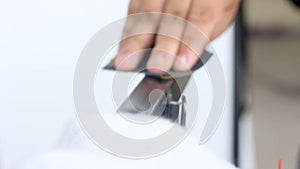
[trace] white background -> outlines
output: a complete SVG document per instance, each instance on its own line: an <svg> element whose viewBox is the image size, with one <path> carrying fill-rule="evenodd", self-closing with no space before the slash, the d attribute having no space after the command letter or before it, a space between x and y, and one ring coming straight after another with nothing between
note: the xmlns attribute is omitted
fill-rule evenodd
<svg viewBox="0 0 300 169"><path fill-rule="evenodd" d="M3 169L17 165L18 161L37 153L49 150L56 145L68 122L75 118L72 96L72 80L76 62L82 48L91 36L105 25L126 15L128 1L114 0L109 1L99 0L30 0L24 1L18 0L2 1L0 3L0 137L1 161ZM231 137L232 125L232 104L233 46L233 31L229 30L212 44L213 45L223 65L226 78L227 99L225 109L224 117L220 127L212 139L208 142L208 146L221 157L230 160L232 147Z"/></svg>

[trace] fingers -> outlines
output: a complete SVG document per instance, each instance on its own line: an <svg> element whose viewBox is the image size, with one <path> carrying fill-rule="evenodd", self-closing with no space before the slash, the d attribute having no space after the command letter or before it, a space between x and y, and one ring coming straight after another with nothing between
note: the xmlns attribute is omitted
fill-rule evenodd
<svg viewBox="0 0 300 169"><path fill-rule="evenodd" d="M143 58L143 52L138 52L144 49L151 47L155 38L155 34L160 19L158 15L142 14L144 15L137 15L129 16L126 23L123 34L123 39L120 44L118 53L115 62L115 67L119 70L127 71L136 68L139 64ZM129 6L129 14L148 12L161 12L164 2L163 0L132 0ZM145 32L149 32L146 35Z"/></svg>
<svg viewBox="0 0 300 169"><path fill-rule="evenodd" d="M155 73L162 73L168 71L172 66L176 58L177 52L180 45L180 39L181 39L185 24L184 18L185 18L188 12L189 7L191 0L167 0L164 5L163 12L171 15L164 15L161 20L159 25L158 32L156 37L154 49L148 61L147 66L148 71Z"/></svg>
<svg viewBox="0 0 300 169"><path fill-rule="evenodd" d="M199 59L209 41L209 37L211 32L213 29L213 25L200 25L204 28L201 30L205 30L205 32L200 31L198 27L195 26L197 25L187 24L185 28L183 37L182 38L182 42L179 48L176 60L173 65L173 69L177 71L181 71L190 70L196 63Z"/></svg>
<svg viewBox="0 0 300 169"><path fill-rule="evenodd" d="M216 5L212 4L215 1L209 1L193 0L193 1L190 7L189 13L186 19L192 24L187 24L185 28L183 37L182 38L183 43L181 43L178 53L178 56L173 66L173 70L182 71L191 69L195 65L207 44L215 26L215 14L214 10Z"/></svg>
<svg viewBox="0 0 300 169"><path fill-rule="evenodd" d="M165 15L160 19L160 15L146 14L140 15L133 17L129 16L126 23L123 34L124 38L120 44L119 51L115 63L116 68L120 70L131 70L137 67L143 58L144 54L142 50L152 47L153 43L155 45L147 64L148 71L155 73L161 73L173 69L177 71L183 71L191 69L196 63L203 52L206 45L215 38L225 31L232 21L238 8L240 0L158 0L131 0L129 8L129 14L148 12L161 12L173 15L171 18ZM191 24L187 24L183 19L187 19ZM179 17L174 17L174 15Z"/></svg>
<svg viewBox="0 0 300 169"><path fill-rule="evenodd" d="M233 0L229 1L225 1L222 9L219 10L223 12L221 13L219 13L218 16L223 16L218 18L220 19L216 22L216 25L212 34L211 39L214 39L223 33L226 28L231 24L234 19L237 12L240 4L240 0Z"/></svg>
<svg viewBox="0 0 300 169"><path fill-rule="evenodd" d="M150 47L154 38L153 35L147 34L149 35L140 35L132 37L122 40L119 49L115 62L115 66L117 70L127 71L135 69L140 63L144 56L144 54L142 50Z"/></svg>
<svg viewBox="0 0 300 169"><path fill-rule="evenodd" d="M193 0L193 1L190 7L190 11L186 19L195 26L193 26L188 24L184 30L184 34L182 40L185 44L182 43L180 47L178 52L178 56L173 66L173 70L181 71L191 69L196 63L203 52L207 44L212 40L224 32L231 23L237 11L239 4L239 0L219 0L217 5L214 3L217 1L209 1ZM188 46L184 45L188 43Z"/></svg>

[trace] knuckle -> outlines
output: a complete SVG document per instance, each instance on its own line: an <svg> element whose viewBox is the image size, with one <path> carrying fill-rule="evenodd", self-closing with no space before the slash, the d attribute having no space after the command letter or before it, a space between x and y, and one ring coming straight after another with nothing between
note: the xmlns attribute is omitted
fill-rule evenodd
<svg viewBox="0 0 300 169"><path fill-rule="evenodd" d="M171 11L168 11L168 14L170 14L181 17L185 17L186 13L184 10L176 9L175 9Z"/></svg>
<svg viewBox="0 0 300 169"><path fill-rule="evenodd" d="M193 23L209 23L213 21L216 17L214 13L215 12L213 12L209 10L200 10L197 12L191 13L189 16L189 21L191 21Z"/></svg>
<svg viewBox="0 0 300 169"><path fill-rule="evenodd" d="M179 41L172 38L167 37L163 36L160 36L157 40L155 46L156 48L165 49L174 48L175 45L176 47L179 43Z"/></svg>
<svg viewBox="0 0 300 169"><path fill-rule="evenodd" d="M225 11L229 11L234 10L239 6L240 2L240 0L233 0L229 1L225 6L224 5Z"/></svg>

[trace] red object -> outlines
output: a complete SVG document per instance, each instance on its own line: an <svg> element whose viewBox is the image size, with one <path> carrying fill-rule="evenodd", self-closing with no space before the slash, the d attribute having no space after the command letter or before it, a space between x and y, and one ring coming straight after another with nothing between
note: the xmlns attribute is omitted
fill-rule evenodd
<svg viewBox="0 0 300 169"><path fill-rule="evenodd" d="M282 160L280 160L282 159L278 160L278 169L282 169Z"/></svg>

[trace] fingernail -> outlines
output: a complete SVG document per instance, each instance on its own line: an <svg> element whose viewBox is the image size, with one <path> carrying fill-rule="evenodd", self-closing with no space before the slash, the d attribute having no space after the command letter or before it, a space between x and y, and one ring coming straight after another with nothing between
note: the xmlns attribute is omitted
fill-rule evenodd
<svg viewBox="0 0 300 169"><path fill-rule="evenodd" d="M151 57L147 64L147 67L148 71L155 73L165 73L170 70L173 64L175 56L173 56L170 54L158 52L159 53L154 53Z"/></svg>
<svg viewBox="0 0 300 169"><path fill-rule="evenodd" d="M173 69L177 71L184 71L189 70L188 64L187 61L187 56L185 55L179 55L176 60L173 66Z"/></svg>
<svg viewBox="0 0 300 169"><path fill-rule="evenodd" d="M122 52L125 50L120 50L120 51L116 58L115 65L115 66L117 70L128 71L135 69L136 66L138 61L135 55L133 54L129 55L125 52Z"/></svg>
<svg viewBox="0 0 300 169"><path fill-rule="evenodd" d="M155 73L162 73L166 71L165 67L166 57L163 55L153 55L151 59L148 61L147 66L148 71Z"/></svg>

